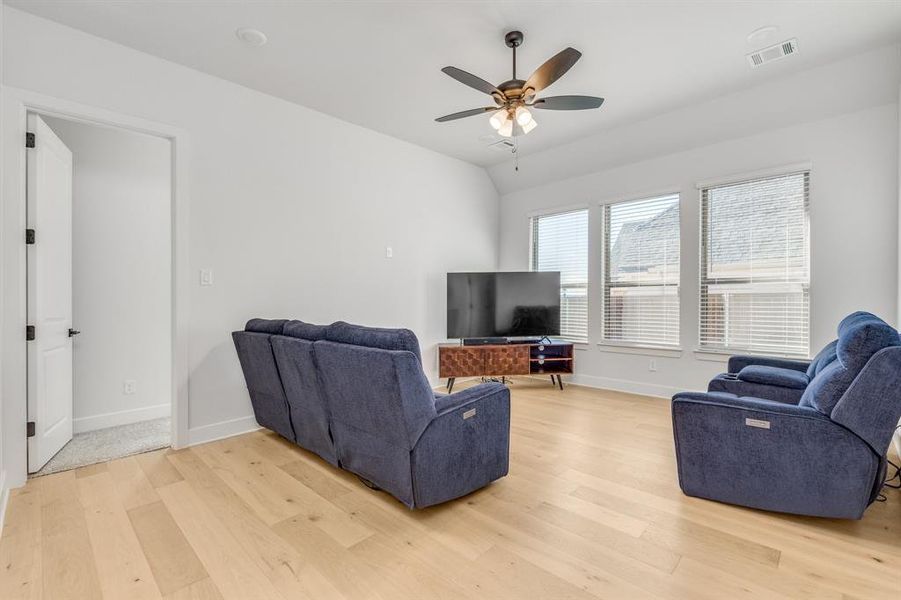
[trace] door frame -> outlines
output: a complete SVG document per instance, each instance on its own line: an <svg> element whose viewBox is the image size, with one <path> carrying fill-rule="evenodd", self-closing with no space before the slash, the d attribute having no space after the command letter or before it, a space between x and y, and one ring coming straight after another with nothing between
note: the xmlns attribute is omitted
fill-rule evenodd
<svg viewBox="0 0 901 600"><path fill-rule="evenodd" d="M3 436L0 451L0 492L24 485L27 479L27 370L25 331L27 308L25 227L26 223L26 158L25 137L28 112L99 126L128 130L167 139L171 146L171 322L172 417L171 446L177 449L188 445L189 386L188 345L189 267L188 256L188 183L189 145L187 133L176 127L16 88L4 87L0 91L0 199L0 339L0 430Z"/></svg>

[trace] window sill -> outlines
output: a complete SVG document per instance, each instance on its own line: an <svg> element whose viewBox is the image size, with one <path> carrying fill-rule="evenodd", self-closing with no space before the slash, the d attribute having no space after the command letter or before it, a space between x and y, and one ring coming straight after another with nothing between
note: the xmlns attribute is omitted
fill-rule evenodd
<svg viewBox="0 0 901 600"><path fill-rule="evenodd" d="M682 357L682 348L678 347L639 345L616 344L607 342L598 342L597 346L601 352L606 352L624 354L677 358Z"/></svg>
<svg viewBox="0 0 901 600"><path fill-rule="evenodd" d="M694 354L696 359L709 361L726 363L731 356L756 356L777 358L786 360L807 361L812 360L806 357L795 355L769 354L739 349L724 350L702 349L695 349Z"/></svg>
<svg viewBox="0 0 901 600"><path fill-rule="evenodd" d="M714 362L727 363L729 359L734 353L729 351L703 350L701 349L695 349L693 353L695 358L699 360Z"/></svg>

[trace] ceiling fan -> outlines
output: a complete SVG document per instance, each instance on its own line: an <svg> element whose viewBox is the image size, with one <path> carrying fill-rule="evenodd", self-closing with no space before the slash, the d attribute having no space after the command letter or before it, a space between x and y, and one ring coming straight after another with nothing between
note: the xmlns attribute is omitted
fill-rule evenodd
<svg viewBox="0 0 901 600"><path fill-rule="evenodd" d="M505 43L513 52L513 78L496 86L476 76L453 66L443 67L442 72L466 85L491 96L496 105L458 112L437 118L437 122L445 122L491 112L489 123L503 137L526 135L538 125L529 109L562 110L582 110L599 108L604 103L604 98L576 95L556 96L537 98L537 94L558 80L580 59L581 53L569 46L545 62L526 80L516 79L516 49L523 43L524 37L521 31L511 31L505 35Z"/></svg>

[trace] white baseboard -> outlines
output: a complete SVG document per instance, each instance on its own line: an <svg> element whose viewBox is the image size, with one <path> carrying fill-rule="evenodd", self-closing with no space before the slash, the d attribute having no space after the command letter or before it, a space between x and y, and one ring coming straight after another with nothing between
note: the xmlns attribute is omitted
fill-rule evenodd
<svg viewBox="0 0 901 600"><path fill-rule="evenodd" d="M6 471L0 471L0 533L2 533L5 522L5 517L9 499L10 491L6 484Z"/></svg>
<svg viewBox="0 0 901 600"><path fill-rule="evenodd" d="M187 445L191 446L226 438L262 429L253 416L249 416L236 419L188 429L188 441Z"/></svg>
<svg viewBox="0 0 901 600"><path fill-rule="evenodd" d="M564 384L570 383L587 387L598 388L668 399L685 389L636 381L586 375L574 374L564 379Z"/></svg>
<svg viewBox="0 0 901 600"><path fill-rule="evenodd" d="M570 384L593 388L610 390L669 399L674 395L686 389L612 378L573 374L575 375L566 375L563 385ZM549 374L529 375L511 377L547 378ZM474 377L458 378L458 382L479 378ZM433 386L433 390L440 391L447 386Z"/></svg>
<svg viewBox="0 0 901 600"><path fill-rule="evenodd" d="M73 419L73 430L75 434L89 431L128 424L170 416L172 408L170 403L166 403L147 407L77 418Z"/></svg>

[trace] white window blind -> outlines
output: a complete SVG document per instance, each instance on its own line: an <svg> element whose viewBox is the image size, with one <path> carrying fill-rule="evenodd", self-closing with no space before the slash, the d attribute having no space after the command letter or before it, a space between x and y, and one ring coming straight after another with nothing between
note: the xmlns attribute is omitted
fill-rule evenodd
<svg viewBox="0 0 901 600"><path fill-rule="evenodd" d="M639 345L662 346L679 346L679 295L680 225L679 194L604 205L603 336L605 341Z"/></svg>
<svg viewBox="0 0 901 600"><path fill-rule="evenodd" d="M559 271L561 275L561 336L570 341L587 342L588 334L588 209L534 217L531 220L531 269L535 271Z"/></svg>
<svg viewBox="0 0 901 600"><path fill-rule="evenodd" d="M809 171L701 189L702 229L701 233L700 344L702 348L786 355L808 356L809 346Z"/></svg>

